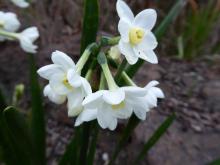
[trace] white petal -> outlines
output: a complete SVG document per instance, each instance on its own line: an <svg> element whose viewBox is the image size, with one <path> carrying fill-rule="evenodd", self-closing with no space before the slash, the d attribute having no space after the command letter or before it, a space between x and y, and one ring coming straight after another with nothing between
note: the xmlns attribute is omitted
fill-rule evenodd
<svg viewBox="0 0 220 165"><path fill-rule="evenodd" d="M144 29L151 30L154 26L156 22L157 16L157 14L155 10L153 9L146 9L142 11L137 15L136 16L134 20L133 25L137 27L142 27Z"/></svg>
<svg viewBox="0 0 220 165"><path fill-rule="evenodd" d="M112 115L110 111L111 110L106 109L108 108L103 106L103 108L98 110L97 119L99 124L103 129L108 128L113 129L112 126L113 128L113 124L116 124L114 123L112 124L113 119L114 121L115 122L115 119Z"/></svg>
<svg viewBox="0 0 220 165"><path fill-rule="evenodd" d="M71 117L78 115L81 111L82 113L83 108L82 103L84 96L83 97L82 92L80 88L79 88L77 89L76 89L72 92L68 94L67 98L68 100L68 105L67 103L68 109L68 116L72 116Z"/></svg>
<svg viewBox="0 0 220 165"><path fill-rule="evenodd" d="M110 125L108 127L111 131L115 130L117 126L117 119L116 118L112 118Z"/></svg>
<svg viewBox="0 0 220 165"><path fill-rule="evenodd" d="M103 94L105 91L103 90L99 90L101 91L98 91L89 95L84 99L83 104L85 106L89 104L91 104L95 106L96 106L96 103L99 103L101 98L102 98Z"/></svg>
<svg viewBox="0 0 220 165"><path fill-rule="evenodd" d="M121 39L119 42L119 48L120 52L124 55L129 64L133 65L134 64L137 62L138 58L133 50L133 49L129 43L123 42Z"/></svg>
<svg viewBox="0 0 220 165"><path fill-rule="evenodd" d="M81 77L82 86L85 96L86 96L92 93L92 91L91 87L89 83L86 79Z"/></svg>
<svg viewBox="0 0 220 165"><path fill-rule="evenodd" d="M54 75L53 75L49 81L49 83L52 89L57 93L61 95L65 95L69 93L70 91L71 93L71 89L70 89L63 84L63 82L65 75L63 74L56 74Z"/></svg>
<svg viewBox="0 0 220 165"><path fill-rule="evenodd" d="M21 32L21 35L26 37L27 38L32 42L34 42L39 36L39 32L37 28L38 27L30 27Z"/></svg>
<svg viewBox="0 0 220 165"><path fill-rule="evenodd" d="M157 106L157 99L155 95L149 92L145 97L146 100L149 105L149 108L152 108Z"/></svg>
<svg viewBox="0 0 220 165"><path fill-rule="evenodd" d="M32 27L25 29L25 30L18 34L17 35L18 39L23 50L29 53L34 53L38 52L35 50L39 47L33 44L33 42L39 37L39 33L36 27Z"/></svg>
<svg viewBox="0 0 220 165"><path fill-rule="evenodd" d="M116 6L117 12L121 20L122 19L128 19L126 20L132 22L134 20L134 16L131 10L125 2L121 0L118 0Z"/></svg>
<svg viewBox="0 0 220 165"><path fill-rule="evenodd" d="M125 107L121 109L116 110L112 110L114 113L112 115L117 118L121 119L125 119L129 118L132 114L132 108L131 104L128 104L126 100L125 105Z"/></svg>
<svg viewBox="0 0 220 165"><path fill-rule="evenodd" d="M156 55L153 50L149 50L145 51L147 50L143 51L141 50L136 47L135 49L134 47L134 51L137 57L138 56L140 58L153 64L157 64L158 63L158 59Z"/></svg>
<svg viewBox="0 0 220 165"><path fill-rule="evenodd" d="M18 7L25 8L29 6L29 3L25 0L11 0L14 4L18 6Z"/></svg>
<svg viewBox="0 0 220 165"><path fill-rule="evenodd" d="M146 88L147 90L151 88L152 87L156 86L160 83L159 82L154 80L150 82L145 86L145 90Z"/></svg>
<svg viewBox="0 0 220 165"><path fill-rule="evenodd" d="M79 126L81 123L86 122L93 120L97 118L97 109L84 109L77 118L75 124L75 126Z"/></svg>
<svg viewBox="0 0 220 165"><path fill-rule="evenodd" d="M156 39L156 38L152 32L148 31L147 32L146 30L145 35L142 42L141 42L137 45L138 49L145 51L146 49L146 51L150 49L151 50L155 49L157 47L158 43Z"/></svg>
<svg viewBox="0 0 220 165"><path fill-rule="evenodd" d="M112 105L116 105L122 102L125 98L125 92L119 88L119 89L112 91L106 91L103 95L103 100L107 103Z"/></svg>
<svg viewBox="0 0 220 165"><path fill-rule="evenodd" d="M75 88L79 87L79 85L80 87L82 83L81 80L81 76L78 75L74 69L70 69L69 71L68 69L67 76L68 82Z"/></svg>
<svg viewBox="0 0 220 165"><path fill-rule="evenodd" d="M156 87L152 87L152 89L151 90L153 94L154 92L154 95L158 98L164 98L165 97L163 92L160 88Z"/></svg>
<svg viewBox="0 0 220 165"><path fill-rule="evenodd" d="M130 96L139 97L147 95L146 94L146 90L142 88L133 86L130 86L126 87L122 87L121 89L125 91L126 97L128 96L129 97Z"/></svg>
<svg viewBox="0 0 220 165"><path fill-rule="evenodd" d="M1 19L4 23L4 29L11 32L14 32L18 30L20 26L20 23L16 15L16 14L9 12L3 13L2 11L2 14L0 16L0 21Z"/></svg>
<svg viewBox="0 0 220 165"><path fill-rule="evenodd" d="M67 97L63 95L59 95L54 92L48 84L47 87L46 85L43 92L44 94L44 96L46 96L53 102L57 104L61 104L65 102L66 98Z"/></svg>
<svg viewBox="0 0 220 165"><path fill-rule="evenodd" d="M147 100L146 101L146 97L141 97L143 98L137 98L134 100L133 100L132 104L134 112L137 117L142 120L145 120L146 116L146 112L147 112L151 109L149 109L150 107Z"/></svg>
<svg viewBox="0 0 220 165"><path fill-rule="evenodd" d="M135 108L134 111L135 115L141 120L145 120L146 118L146 111L142 111L144 110L142 109Z"/></svg>
<svg viewBox="0 0 220 165"><path fill-rule="evenodd" d="M75 64L69 56L62 52L57 50L58 51L53 52L52 55L51 60L52 58L53 63L61 66L67 70L71 68L75 69Z"/></svg>
<svg viewBox="0 0 220 165"><path fill-rule="evenodd" d="M129 42L129 35L130 23L125 20L127 19L120 19L118 26L118 30L121 36L121 39L125 42Z"/></svg>
<svg viewBox="0 0 220 165"><path fill-rule="evenodd" d="M54 64L49 64L51 65L47 65L45 66L40 68L40 70L39 68L37 72L41 77L49 80L54 74L59 74L63 73L63 71L59 66Z"/></svg>

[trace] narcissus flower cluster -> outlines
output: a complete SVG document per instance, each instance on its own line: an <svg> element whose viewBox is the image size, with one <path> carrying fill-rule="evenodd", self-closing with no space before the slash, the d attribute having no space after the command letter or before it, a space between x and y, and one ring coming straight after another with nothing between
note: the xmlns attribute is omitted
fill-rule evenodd
<svg viewBox="0 0 220 165"><path fill-rule="evenodd" d="M19 41L21 47L25 52L32 53L36 53L37 51L38 46L36 45L34 45L34 43L37 39L39 36L39 32L37 28L38 27L30 27L26 29L21 32L17 32L20 27L21 24L17 17L15 13L8 12L4 12L0 11L0 41L11 40L15 40ZM24 5L22 2L24 1L17 1L17 0L13 2L19 2L19 3ZM24 3L26 3L25 1Z"/></svg>
<svg viewBox="0 0 220 165"><path fill-rule="evenodd" d="M116 83L115 79L108 64L109 57L117 64L122 53L129 64L135 64L139 58L155 64L158 63L157 57L154 52L157 45L156 39L154 35L151 31L156 22L156 11L152 9L147 9L141 12L135 17L126 3L121 0L118 0L116 8L120 18L118 28L120 35L120 40L106 52L101 51L100 45L98 46L98 53L91 53L92 49L87 48L76 65L69 56L62 52L58 51L53 52L51 59L53 63L45 66L38 70L38 74L42 77L48 80L48 84L44 87L44 95L48 97L53 102L57 104L61 104L67 101L68 115L71 117L76 116L75 126L79 126L84 122L88 122L93 120L97 120L99 124L103 129L107 128L113 130L117 127L118 119L127 119L134 115L141 120L145 120L148 112L153 108L157 106L158 98L164 98L164 95L161 89L156 86L159 84L156 80L150 82L144 87L138 87L122 69L121 75L127 84ZM100 67L94 67L100 71L101 71L100 86L99 90L92 91L92 88L90 84L92 76L88 76L93 73L94 65L93 65L87 69L87 74L82 75L82 68L88 68L87 61L92 58L94 64L99 63ZM106 54L110 55L107 58Z"/></svg>

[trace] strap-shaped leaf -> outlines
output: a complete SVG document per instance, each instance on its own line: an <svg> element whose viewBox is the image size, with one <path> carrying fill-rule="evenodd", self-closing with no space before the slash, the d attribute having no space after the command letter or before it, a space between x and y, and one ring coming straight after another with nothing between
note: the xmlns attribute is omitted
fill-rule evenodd
<svg viewBox="0 0 220 165"><path fill-rule="evenodd" d="M38 76L36 71L36 67L35 60L33 55L29 55L30 74L30 78L31 98L31 105L32 103L31 118L30 123L31 133L33 141L34 147L34 151L36 155L40 165L44 165L46 164L45 153L46 146L45 143L45 127L44 112L42 104L42 100L41 91L38 81Z"/></svg>
<svg viewBox="0 0 220 165"><path fill-rule="evenodd" d="M88 152L87 161L87 165L93 165L96 148L97 140L98 139L99 127L97 121L93 121L92 125L92 129L91 138L92 138L90 144Z"/></svg>
<svg viewBox="0 0 220 165"><path fill-rule="evenodd" d="M176 2L168 14L160 24L158 28L155 30L155 34L157 38L158 41L161 40L161 39L164 35L171 23L180 13L183 10L181 10L185 5L185 1L183 0L177 0ZM137 63L128 67L127 66L126 73L131 77L133 77L138 70L142 65L144 62L143 60L139 59Z"/></svg>
<svg viewBox="0 0 220 165"><path fill-rule="evenodd" d="M79 155L79 149L81 134L81 128L79 127L80 128L76 128L74 134L75 135L72 139L69 145L68 145L64 154L61 158L59 164L60 165L77 165L78 163L78 159L77 159Z"/></svg>
<svg viewBox="0 0 220 165"><path fill-rule="evenodd" d="M110 164L114 164L114 162L120 152L125 145L127 143L130 136L133 132L135 127L137 126L140 121L135 115L131 115L133 116L129 119L127 126L126 124L126 127L123 132L121 137L118 142L116 146L112 157L109 164L112 165Z"/></svg>
<svg viewBox="0 0 220 165"><path fill-rule="evenodd" d="M98 31L99 17L99 4L98 0L84 0L84 10L83 27L81 41L81 46L80 51L81 53L79 54L82 54L88 45L96 41L97 31ZM82 75L85 75L88 69L89 64L91 60L90 59L92 58L91 55L88 61L84 67L82 71Z"/></svg>
<svg viewBox="0 0 220 165"><path fill-rule="evenodd" d="M141 151L138 155L134 163L134 164L138 164L144 157L147 153L158 141L161 137L167 130L171 125L173 122L175 118L175 114L173 114L167 118L158 128L153 134L150 138L145 144Z"/></svg>
<svg viewBox="0 0 220 165"><path fill-rule="evenodd" d="M1 111L7 107L7 104L5 98L1 89L0 87L0 111Z"/></svg>
<svg viewBox="0 0 220 165"><path fill-rule="evenodd" d="M12 107L8 107L1 113L0 122L1 126L0 127L0 132L2 151L2 155L4 160L6 164L11 165L16 165L20 164L25 165L31 165L33 161L33 156L32 150L33 150L30 136L28 126L24 118L16 109Z"/></svg>

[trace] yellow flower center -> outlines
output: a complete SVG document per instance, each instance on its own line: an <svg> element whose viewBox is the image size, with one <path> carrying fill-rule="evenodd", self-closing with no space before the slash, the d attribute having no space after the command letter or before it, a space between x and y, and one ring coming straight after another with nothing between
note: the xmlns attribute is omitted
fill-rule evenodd
<svg viewBox="0 0 220 165"><path fill-rule="evenodd" d="M125 107L125 102L123 101L120 103L115 105L111 105L113 110L119 110Z"/></svg>
<svg viewBox="0 0 220 165"><path fill-rule="evenodd" d="M143 40L144 34L144 30L140 28L132 28L129 32L129 40L131 44L135 45L139 43Z"/></svg>
<svg viewBox="0 0 220 165"><path fill-rule="evenodd" d="M64 85L69 89L73 89L73 88L69 83L68 78L67 80L67 76L65 76L65 77L62 82L63 82Z"/></svg>

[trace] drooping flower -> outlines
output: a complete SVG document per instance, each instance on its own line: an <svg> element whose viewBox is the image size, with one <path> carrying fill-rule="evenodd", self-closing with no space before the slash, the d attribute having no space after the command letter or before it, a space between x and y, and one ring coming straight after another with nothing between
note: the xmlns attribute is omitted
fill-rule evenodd
<svg viewBox="0 0 220 165"><path fill-rule="evenodd" d="M11 0L15 5L21 8L27 8L29 5L29 3L25 0Z"/></svg>
<svg viewBox="0 0 220 165"><path fill-rule="evenodd" d="M154 64L158 63L158 60L156 55L153 50L157 47L157 41L154 35L151 31L154 26L156 22L157 16L156 11L153 9L146 9L141 12L134 17L134 15L131 10L124 1L120 0L118 0L116 6L118 14L120 18L119 24L118 25L118 29L121 36L121 38L119 42L119 48L121 52L125 57L127 60L129 64L135 64L139 58Z"/></svg>
<svg viewBox="0 0 220 165"><path fill-rule="evenodd" d="M38 52L35 50L39 47L38 46L33 44L33 43L39 36L39 32L37 28L38 27L31 27L26 29L20 33L17 33L16 36L20 43L20 45L24 51L28 52L29 53L34 53Z"/></svg>
<svg viewBox="0 0 220 165"><path fill-rule="evenodd" d="M77 119L75 125L76 126L80 125L82 122L87 121L93 120L97 118L97 120L99 124L103 129L108 128L111 130L115 129L117 125L117 119L126 119L130 117L133 111L133 102L135 102L139 101L138 98L143 97L147 93L142 88L136 87L121 87L123 88L118 88L114 90L101 90L91 94L87 96L83 102L84 109Z"/></svg>
<svg viewBox="0 0 220 165"><path fill-rule="evenodd" d="M9 12L4 12L0 11L0 29L10 32L14 32L18 30L20 26L20 23L18 19L17 18L16 14ZM5 36L3 37L4 36L0 36L0 41L4 41L6 38Z"/></svg>
<svg viewBox="0 0 220 165"><path fill-rule="evenodd" d="M11 12L4 12L0 11L0 29L2 29L10 32L14 32L18 30L20 26L20 23L16 15L17 14L15 14Z"/></svg>
<svg viewBox="0 0 220 165"><path fill-rule="evenodd" d="M139 101L134 101L132 105L133 106L133 110L135 114L139 119L144 120L146 119L146 115L149 110L157 106L157 102L158 98L164 98L164 94L160 88L156 87L156 85L160 84L157 81L152 81L146 85L143 89L145 90L145 94L144 97L135 98Z"/></svg>
<svg viewBox="0 0 220 165"><path fill-rule="evenodd" d="M92 93L90 85L87 80L79 75L76 71L76 66L72 59L64 53L59 51L56 51L52 53L52 57L51 58L54 64L47 65L41 68L37 71L40 76L48 80L49 80L49 86L45 88L44 93L45 95L49 97L50 100L56 103L60 103L64 102L66 97L67 97L68 103L67 102L68 110L68 115L71 116L75 116L79 114L82 110L82 102L85 96Z"/></svg>

